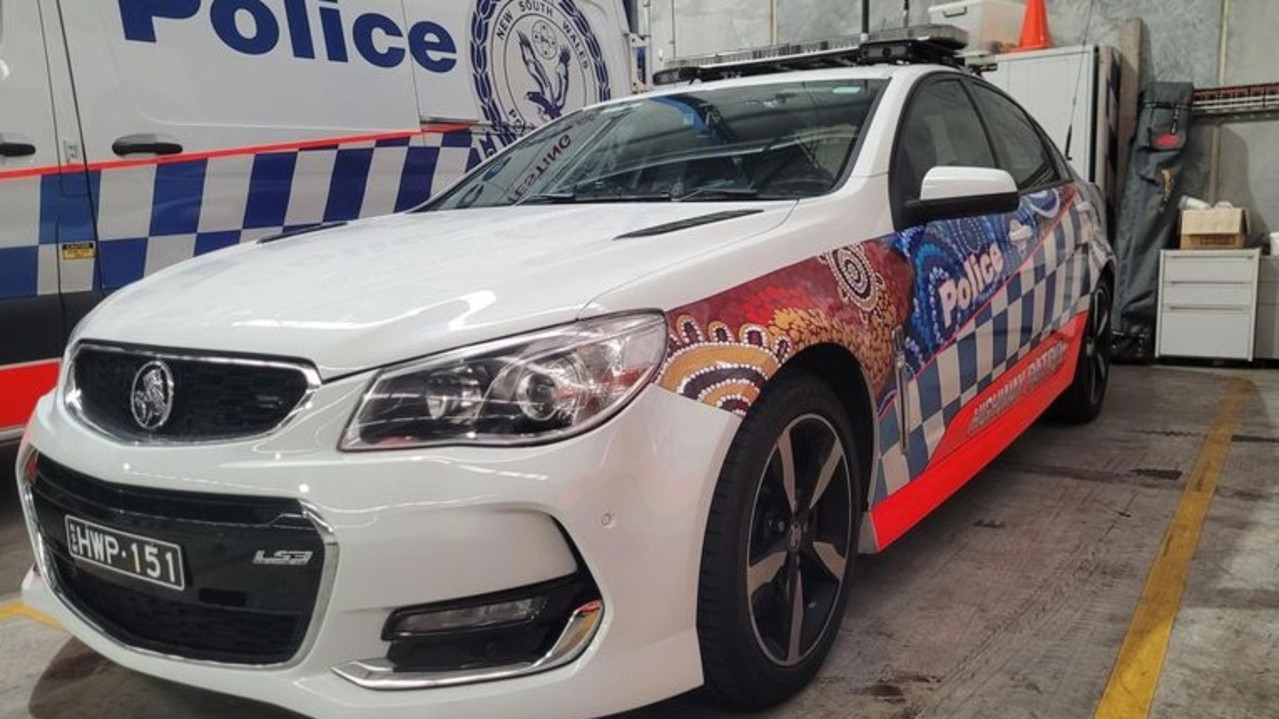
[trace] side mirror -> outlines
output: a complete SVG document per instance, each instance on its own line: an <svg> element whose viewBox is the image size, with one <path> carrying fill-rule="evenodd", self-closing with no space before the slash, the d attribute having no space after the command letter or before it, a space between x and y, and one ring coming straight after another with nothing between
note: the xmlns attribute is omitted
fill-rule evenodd
<svg viewBox="0 0 1279 719"><path fill-rule="evenodd" d="M973 167L937 166L928 171L921 184L919 200L907 200L904 207L908 226L922 225L932 221L1013 212L1019 207L1019 195L1015 182L1009 173L1003 170Z"/></svg>

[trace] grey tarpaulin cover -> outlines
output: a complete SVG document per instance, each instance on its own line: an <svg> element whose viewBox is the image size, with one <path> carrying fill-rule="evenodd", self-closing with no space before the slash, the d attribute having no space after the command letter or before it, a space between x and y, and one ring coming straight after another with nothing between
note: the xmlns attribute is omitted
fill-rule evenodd
<svg viewBox="0 0 1279 719"><path fill-rule="evenodd" d="M1171 245L1179 213L1177 202L1181 192L1183 162L1191 120L1192 84L1159 82L1152 84L1144 91L1116 230L1114 247L1118 264L1115 293L1113 354L1116 361L1145 362L1153 360L1158 286L1159 252Z"/></svg>

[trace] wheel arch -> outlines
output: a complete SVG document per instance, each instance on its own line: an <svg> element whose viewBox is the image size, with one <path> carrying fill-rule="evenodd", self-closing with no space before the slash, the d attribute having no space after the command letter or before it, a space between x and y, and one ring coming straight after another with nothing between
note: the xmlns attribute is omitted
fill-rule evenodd
<svg viewBox="0 0 1279 719"><path fill-rule="evenodd" d="M783 366L779 376L789 369L808 372L830 387L847 413L854 433L853 439L858 455L858 468L864 481L861 510L868 513L875 478L874 474L877 467L878 429L872 385L861 362L844 346L833 343L822 343L807 348L788 360Z"/></svg>

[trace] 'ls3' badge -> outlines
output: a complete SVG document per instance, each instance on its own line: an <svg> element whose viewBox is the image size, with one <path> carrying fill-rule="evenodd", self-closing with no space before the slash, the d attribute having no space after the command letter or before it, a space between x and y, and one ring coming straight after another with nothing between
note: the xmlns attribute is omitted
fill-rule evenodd
<svg viewBox="0 0 1279 719"><path fill-rule="evenodd" d="M306 566L311 560L314 552L307 550L276 550L269 553L265 550L257 550L253 559L253 565L284 566Z"/></svg>

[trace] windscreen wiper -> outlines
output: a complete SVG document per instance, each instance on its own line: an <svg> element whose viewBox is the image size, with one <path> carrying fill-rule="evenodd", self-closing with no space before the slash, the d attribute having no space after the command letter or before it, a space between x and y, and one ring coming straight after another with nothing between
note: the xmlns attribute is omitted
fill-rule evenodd
<svg viewBox="0 0 1279 719"><path fill-rule="evenodd" d="M760 191L754 188L746 187L725 187L703 186L671 198L675 201L681 202L695 199L702 200L723 200L746 199L757 199L760 195Z"/></svg>
<svg viewBox="0 0 1279 719"><path fill-rule="evenodd" d="M531 195L518 201L517 205L530 204L562 204L585 203L652 202L664 202L672 200L671 193L644 193L622 194L558 192Z"/></svg>

